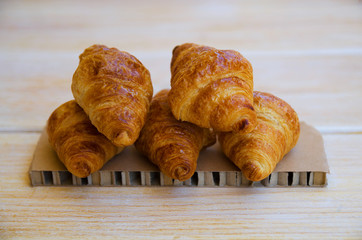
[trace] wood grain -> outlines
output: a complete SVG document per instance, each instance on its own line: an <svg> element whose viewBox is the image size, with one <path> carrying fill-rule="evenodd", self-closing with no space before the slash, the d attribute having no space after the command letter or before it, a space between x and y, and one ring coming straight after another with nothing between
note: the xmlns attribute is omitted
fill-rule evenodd
<svg viewBox="0 0 362 240"><path fill-rule="evenodd" d="M288 102L298 112L300 119L326 131L337 131L340 126L348 125L353 131L362 131L362 113L359 101L355 101L362 95L362 73L359 69L362 61L362 55L314 56L284 55L269 56L256 54L248 57L254 67L254 78L255 90L271 92ZM44 126L46 121L53 110L61 104L73 98L70 88L72 75L78 63L78 57L76 52L72 53L23 53L21 60L17 60L11 52L5 52L0 58L0 65L9 71L0 71L0 79L6 79L0 83L0 102L4 103L0 108L2 114L0 130L31 130L40 131ZM169 66L170 56L158 54L138 57L150 71L155 91L170 87L170 80ZM21 72L17 69L26 69ZM36 61L31 59L37 57Z"/></svg>
<svg viewBox="0 0 362 240"><path fill-rule="evenodd" d="M324 135L326 149L331 168L328 188L188 188L156 187L152 188L74 187L31 187L27 173L35 146L39 134L12 133L14 134L0 134L0 173L2 177L0 197L0 234L1 238L37 239L50 237L56 239L71 237L80 239L101 237L107 239L114 237L144 237L148 238L159 237L166 239L189 238L227 239L237 236L249 236L246 238L268 238L272 233L274 238L301 238L300 234L314 238L359 238L362 233L362 191L360 170L362 166L360 159L361 154L362 134L345 135Z"/></svg>
<svg viewBox="0 0 362 240"><path fill-rule="evenodd" d="M2 30L9 33L0 39L2 49L44 49L50 51L63 51L83 49L96 42L102 42L109 45L120 46L131 51L143 51L167 49L183 42L198 42L208 45L214 45L218 48L236 48L251 49L259 51L329 49L361 49L361 4L357 1L350 0L342 1L331 1L325 0L302 2L281 0L274 2L264 0L255 5L249 1L239 1L233 0L218 2L193 1L186 4L182 2L171 2L159 0L150 2L145 0L136 2L130 1L107 1L107 4L93 0L86 3L68 0L60 2L36 1L2 1L0 26Z"/></svg>
<svg viewBox="0 0 362 240"><path fill-rule="evenodd" d="M175 239L270 239L362 239L361 159L362 131L361 119L362 75L360 64L362 60L362 5L360 1L348 0L286 1L282 0L257 2L229 0L220 2L198 1L94 1L0 1L0 213L0 239L89 239L140 238ZM299 114L300 118L323 132L331 171L328 188L226 188L159 188L31 187L27 172L39 134L51 112L62 103L72 98L70 87L72 75L78 65L78 55L91 44L101 43L128 51L138 57L150 71L155 91L168 87L170 79L169 66L173 47L183 42L195 42L220 48L238 50L253 63L255 89L274 93L291 104Z"/></svg>
<svg viewBox="0 0 362 240"><path fill-rule="evenodd" d="M102 43L129 51L140 59L150 71L156 92L161 89L168 88L170 79L169 66L173 47L184 42L197 42L221 48L230 48L240 51L250 60L254 68L255 90L269 91L279 95L294 106L302 119L316 126L323 131L336 131L343 125L348 124L350 131L361 131L362 112L356 99L362 92L361 72L359 64L362 60L362 24L361 5L353 1L313 1L313 8L304 3L279 1L272 4L266 1L261 4L231 1L209 4L200 1L193 4L171 3L160 1L150 3L146 1L136 4L130 1L120 3L111 1L108 5L94 0L87 3L55 3L40 1L29 1L21 2L4 1L0 10L0 32L3 36L0 40L0 67L5 70L0 72L0 100L3 104L0 108L1 117L0 131L40 131L51 112L62 103L72 98L70 90L71 79L78 63L78 55L87 47L95 43Z"/></svg>

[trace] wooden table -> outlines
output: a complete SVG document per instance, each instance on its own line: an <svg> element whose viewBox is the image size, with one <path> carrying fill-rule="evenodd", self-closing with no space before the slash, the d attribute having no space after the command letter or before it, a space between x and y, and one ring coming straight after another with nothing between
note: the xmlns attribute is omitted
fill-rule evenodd
<svg viewBox="0 0 362 240"><path fill-rule="evenodd" d="M0 6L0 213L0 239L113 239L117 238L206 239L264 238L287 239L333 239L362 239L362 65L362 5L360 1L264 1L256 3L249 1L225 1L221 3L205 1L139 1L126 1L55 2L41 1L1 1ZM294 107L301 119L314 126L322 132L331 171L328 188L254 188L92 187L31 187L28 172L37 141L49 115L60 104L72 98L70 87L72 75L78 63L78 55L87 47L95 43L101 43L127 51L138 57L151 72L155 91L169 87L170 74L169 65L173 47L183 42L195 42L223 49L239 50L253 64L255 89L271 92L284 99Z"/></svg>

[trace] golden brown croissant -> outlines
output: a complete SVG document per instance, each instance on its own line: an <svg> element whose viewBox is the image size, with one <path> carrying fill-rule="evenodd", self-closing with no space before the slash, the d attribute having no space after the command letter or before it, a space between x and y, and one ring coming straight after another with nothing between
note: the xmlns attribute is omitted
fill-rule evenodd
<svg viewBox="0 0 362 240"><path fill-rule="evenodd" d="M126 52L120 51L115 48L108 48L103 45L93 45L85 50L80 56L80 60L79 65L73 76L72 87L72 91L75 99L87 114L95 127L116 145L122 147L130 145L134 143L138 137L140 131L144 124L152 97L153 93L153 89L149 72L138 59Z"/></svg>
<svg viewBox="0 0 362 240"><path fill-rule="evenodd" d="M216 140L214 133L207 129L201 128L191 123L178 121L174 117L171 112L167 98L168 90L163 90L155 95L151 103L150 109L145 126L142 130L140 136L135 145L138 150L148 157L150 161L157 165L163 173L172 178L182 181L186 180L192 177L196 169L197 161L200 150L204 147L214 144Z"/></svg>
<svg viewBox="0 0 362 240"><path fill-rule="evenodd" d="M117 147L114 145L92 125L88 117L79 105L73 100L65 103L60 106L53 112L48 120L47 127L48 138L50 143L63 163L69 171L76 176L83 178L98 170L110 159L117 153Z"/></svg>
<svg viewBox="0 0 362 240"><path fill-rule="evenodd" d="M201 127L208 128L212 128L216 131L235 131L245 133L249 132L255 127L256 121L256 115L253 108L253 80L252 67L248 60L239 53L232 50L220 50L210 47L197 45L191 43L187 43L174 48L171 64L171 90L169 94L169 99L172 112L176 119L191 122Z"/></svg>
<svg viewBox="0 0 362 240"><path fill-rule="evenodd" d="M274 95L267 93L254 91L254 108L257 114L257 125L253 131L245 135L231 132L219 134L219 139L223 152L233 161L235 165L241 169L246 178L253 181L258 181L263 179L273 172L277 164L296 144L299 137L300 129L298 117L296 113L289 104Z"/></svg>

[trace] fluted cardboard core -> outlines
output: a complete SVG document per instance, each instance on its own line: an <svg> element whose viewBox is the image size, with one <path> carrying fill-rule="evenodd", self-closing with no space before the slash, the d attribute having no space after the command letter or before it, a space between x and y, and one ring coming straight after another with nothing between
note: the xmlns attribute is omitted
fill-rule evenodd
<svg viewBox="0 0 362 240"><path fill-rule="evenodd" d="M171 186L220 187L229 187L266 186L271 187L288 186L292 187L301 186L325 186L327 183L327 173L329 173L329 168L324 147L323 139L320 133L313 127L301 121L301 128L300 137L298 143L277 165L274 172L260 182L251 182L244 177L241 172L222 152L218 143L202 151L200 154L196 171L192 178L182 182L170 178L161 173L158 168L143 156L131 145L114 157L100 170L85 178L79 178L69 173L60 161L48 142L46 131L42 133L34 153L34 157L30 169L30 175L32 186L52 185L87 186Z"/></svg>

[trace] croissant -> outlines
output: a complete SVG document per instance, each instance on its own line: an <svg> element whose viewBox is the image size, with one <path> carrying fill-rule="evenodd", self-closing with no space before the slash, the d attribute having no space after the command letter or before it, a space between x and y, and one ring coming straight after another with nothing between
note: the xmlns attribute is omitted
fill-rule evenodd
<svg viewBox="0 0 362 240"><path fill-rule="evenodd" d="M196 169L197 161L200 150L215 143L216 139L215 134L209 129L203 129L191 123L178 121L173 117L167 98L169 90L163 90L155 95L151 103L150 109L145 126L142 130L139 139L135 142L136 149L148 157L150 161L157 165L164 174L172 178L182 181L186 180L192 177Z"/></svg>
<svg viewBox="0 0 362 240"><path fill-rule="evenodd" d="M278 163L296 144L299 138L300 128L299 122L297 114L288 103L277 97L269 93L260 92L254 91L254 106L257 116L257 124L254 130L247 134L240 134L231 132L225 133L219 133L218 137L222 149L226 156L230 158L235 165L240 168L246 178L252 181L258 181L264 179L272 173Z"/></svg>
<svg viewBox="0 0 362 240"><path fill-rule="evenodd" d="M93 125L110 140L116 145L122 147L132 145L138 137L141 129L145 122L150 103L153 93L153 89L149 72L138 59L126 52L120 51L115 48L108 48L103 45L93 45L85 50L80 56L80 60L79 65L73 76L72 85L72 91L75 99L89 117Z"/></svg>
<svg viewBox="0 0 362 240"><path fill-rule="evenodd" d="M256 124L256 115L253 106L253 80L252 67L248 60L238 52L231 50L217 50L215 48L189 43L174 47L171 65L171 89L169 95L169 100L172 112L176 119L193 123L204 128L212 128L216 131L226 132L233 131L244 133L252 131Z"/></svg>
<svg viewBox="0 0 362 240"><path fill-rule="evenodd" d="M71 173L76 176L81 178L85 177L98 170L110 159L117 153L118 148L114 145L92 125L88 117L79 105L73 100L65 103L58 107L51 115L48 120L47 125L48 140L56 152L60 160Z"/></svg>

